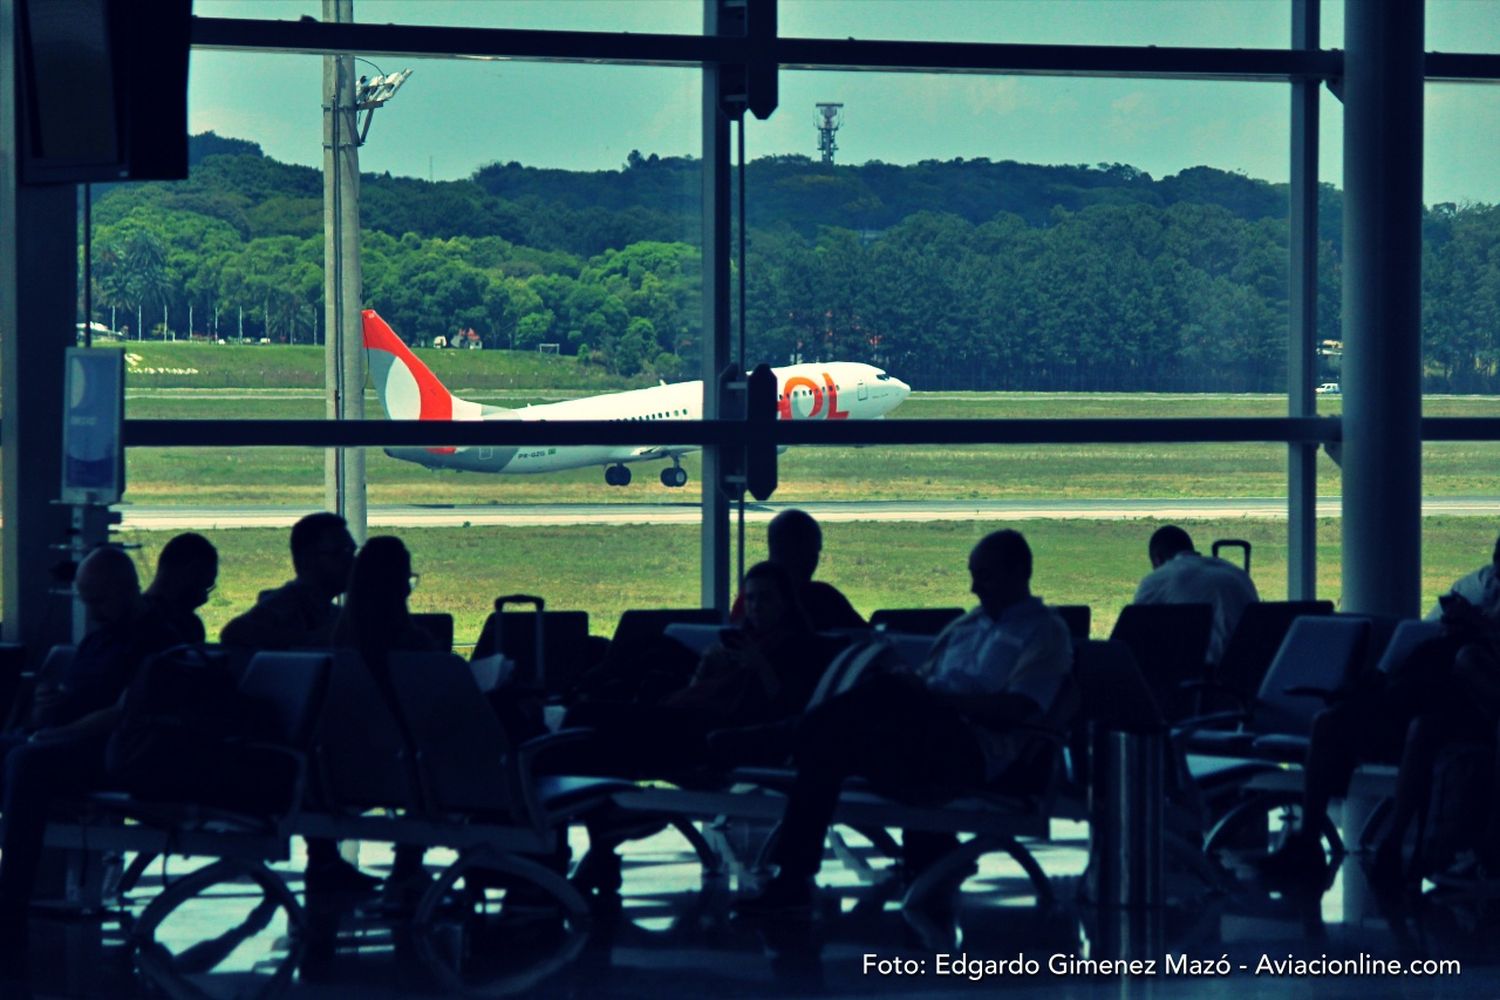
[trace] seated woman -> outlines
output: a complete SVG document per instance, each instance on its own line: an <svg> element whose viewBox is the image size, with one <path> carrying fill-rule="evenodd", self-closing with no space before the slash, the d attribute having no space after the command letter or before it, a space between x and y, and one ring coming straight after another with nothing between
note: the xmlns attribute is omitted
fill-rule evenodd
<svg viewBox="0 0 1500 1000"><path fill-rule="evenodd" d="M389 701L395 702L388 674L388 657L391 652L428 652L438 649L433 640L413 622L407 605L414 581L409 553L400 539L393 536L370 537L354 558L343 606L333 628L333 646L357 650ZM387 895L397 900L406 900L427 882L422 866L423 848L398 844L391 874L386 886Z"/></svg>
<svg viewBox="0 0 1500 1000"><path fill-rule="evenodd" d="M333 629L333 643L336 647L357 649L372 669L383 671L388 653L395 651L425 652L437 649L434 641L413 622L407 604L415 577L412 573L410 554L400 539L393 536L377 536L369 539L354 558L344 603Z"/></svg>
<svg viewBox="0 0 1500 1000"><path fill-rule="evenodd" d="M1322 892L1331 882L1319 838L1319 825L1332 799L1343 792L1356 768L1367 761L1399 764L1392 812L1373 855L1367 859L1367 878L1378 893L1397 893L1415 879L1404 858L1404 844L1411 825L1430 797L1436 764L1442 749L1459 742L1486 743L1494 737L1500 707L1500 599L1479 607L1452 593L1442 600L1444 634L1419 646L1388 675L1377 675L1368 686L1315 716L1306 758L1301 825L1289 834L1282 846L1259 862L1262 878L1275 888Z"/></svg>
<svg viewBox="0 0 1500 1000"><path fill-rule="evenodd" d="M743 583L746 614L742 626L723 630L719 642L707 648L688 684L653 705L601 702L580 703L569 710L564 725L595 730L592 740L568 756L573 773L606 773L634 777L670 777L699 770L704 760L706 734L717 729L750 725L797 715L802 711L839 642L824 639L811 630L797 601L795 586L784 569L767 561L750 567Z"/></svg>
<svg viewBox="0 0 1500 1000"><path fill-rule="evenodd" d="M615 775L634 778L656 777L687 781L700 780L708 756L707 737L713 730L754 725L800 715L841 640L829 641L811 630L800 607L792 578L778 565L764 561L748 569L742 586L746 617L741 627L724 629L719 642L706 650L689 684L654 705L587 701L570 708L564 725L594 730L589 740L547 761L549 768L560 773ZM641 823L639 817L623 818L599 814L589 820L591 851L574 877L583 887L610 890L619 887L619 860L613 848L623 840L640 834L628 825Z"/></svg>

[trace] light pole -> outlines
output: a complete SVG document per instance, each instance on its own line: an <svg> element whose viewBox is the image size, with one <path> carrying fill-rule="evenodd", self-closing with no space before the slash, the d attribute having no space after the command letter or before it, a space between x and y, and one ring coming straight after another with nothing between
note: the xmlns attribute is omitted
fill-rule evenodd
<svg viewBox="0 0 1500 1000"><path fill-rule="evenodd" d="M362 420L364 416L365 361L362 340L358 146L365 140L374 110L390 99L412 71L355 80L352 56L324 56L323 125L325 192L325 350L326 414L329 419ZM328 449L325 460L325 505L345 518L351 533L361 544L367 534L365 466L363 449ZM323 0L323 20L345 24L353 21L353 0ZM357 119L361 111L366 112L362 128Z"/></svg>

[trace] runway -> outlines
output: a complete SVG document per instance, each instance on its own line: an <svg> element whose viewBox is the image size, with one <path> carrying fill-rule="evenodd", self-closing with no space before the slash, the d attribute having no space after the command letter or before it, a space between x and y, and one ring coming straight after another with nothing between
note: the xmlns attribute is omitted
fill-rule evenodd
<svg viewBox="0 0 1500 1000"><path fill-rule="evenodd" d="M1121 520L1286 519L1286 498L1268 498L900 500L762 503L747 504L746 521L763 523L787 507L801 507L822 522L947 522L1033 520ZM374 528L697 524L702 513L697 503L605 503L371 506L368 524ZM240 528L285 528L317 508L262 506L205 507L120 505L125 530L170 531ZM1500 520L1500 497L1458 497L1425 499L1424 516L1490 517ZM1340 517L1340 497L1321 497L1318 506L1318 517Z"/></svg>

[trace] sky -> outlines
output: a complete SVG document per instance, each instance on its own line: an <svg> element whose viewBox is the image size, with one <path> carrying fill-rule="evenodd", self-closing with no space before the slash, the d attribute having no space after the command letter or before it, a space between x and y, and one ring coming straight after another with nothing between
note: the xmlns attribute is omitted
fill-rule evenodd
<svg viewBox="0 0 1500 1000"><path fill-rule="evenodd" d="M817 156L817 102L844 103L837 163L946 161L957 157L1062 164L1126 163L1159 177L1201 164L1276 182L1287 180L1290 88L1285 84L912 74L782 71L779 110L766 122L750 119L744 133L748 157L790 153ZM382 60L361 72L415 71L397 96L376 114L360 159L362 170L444 180L468 177L480 166L495 161L582 170L617 169L630 153L698 156L701 71L694 69L466 60ZM1288 0L780 0L780 31L785 36L1003 42L1284 47L1290 39ZM321 57L198 51L193 54L189 100L190 128L256 141L277 160L321 166ZM556 29L697 33L701 30L702 0L353 0L356 21ZM1500 86L1446 84L1426 88L1425 201L1500 203ZM1500 53L1500 0L1428 0L1427 50ZM321 15L319 0L195 0L197 15L293 19ZM1322 104L1320 179L1341 186L1341 107L1325 89ZM1343 0L1322 0L1323 47L1342 48Z"/></svg>

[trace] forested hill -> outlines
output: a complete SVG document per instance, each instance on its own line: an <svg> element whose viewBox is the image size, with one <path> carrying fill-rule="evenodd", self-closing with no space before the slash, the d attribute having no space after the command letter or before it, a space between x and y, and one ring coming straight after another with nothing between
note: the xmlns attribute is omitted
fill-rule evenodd
<svg viewBox="0 0 1500 1000"><path fill-rule="evenodd" d="M1035 227L1047 224L1056 209L1076 211L1095 205L1145 204L1160 209L1182 201L1220 205L1245 220L1286 216L1286 188L1205 167L1195 167L1159 181L1128 165L1050 166L981 159L923 162L906 167L873 161L862 165L825 165L799 155L756 159L746 166L747 210L752 227L789 226L808 236L824 225L859 230L883 230L920 211L950 213L978 225L1001 213L1014 213ZM696 198L699 182L698 160L641 156L633 151L623 171L575 172L494 164L478 170L473 181L488 194L513 201L532 197L573 209L600 207L618 211L637 205L652 211L679 212L685 197Z"/></svg>
<svg viewBox="0 0 1500 1000"><path fill-rule="evenodd" d="M1162 209L1181 203L1218 205L1245 222L1287 217L1287 187L1200 165L1160 179L1123 164L1053 166L981 159L924 162L904 167L874 161L861 165L824 165L804 156L788 155L757 159L746 167L747 210L752 228L789 228L809 237L825 226L868 232L883 230L920 211L951 214L977 225L1009 212L1038 227L1049 225L1058 210L1073 212L1100 205L1140 205ZM478 169L471 180L431 183L417 179L365 174L362 183L364 227L398 236L500 235L516 242L590 256L638 239L679 240L699 212L701 185L699 162L692 158L644 156L634 150L619 170L573 171L494 163ZM321 230L321 171L265 158L257 144L207 133L191 138L192 178L181 189L220 192L270 209L234 222L249 235L308 234ZM1338 244L1339 194L1325 186L1327 225L1323 236ZM544 205L552 220L531 218ZM316 212L307 211L306 199L317 200Z"/></svg>
<svg viewBox="0 0 1500 1000"><path fill-rule="evenodd" d="M1284 384L1287 320L1286 187L1199 165L1159 179L1126 165L1045 166L983 160L827 166L796 155L755 160L745 168L749 229L747 327L750 358L782 362L793 356L865 360L891 367L921 387L1239 390L1277 390ZM365 299L414 342L472 329L485 346L524 349L553 343L622 375L672 378L696 363L700 311L699 162L633 153L618 170L580 172L491 163L464 181L439 182L366 174L361 181ZM191 331L309 343L321 335L323 205L321 171L274 161L251 142L208 134L192 138L190 179L175 183L95 188L95 319L161 332ZM1439 204L1426 211L1424 333L1429 387L1465 391L1500 389L1500 208ZM1340 326L1341 196L1325 185L1320 196L1319 335L1336 339Z"/></svg>

